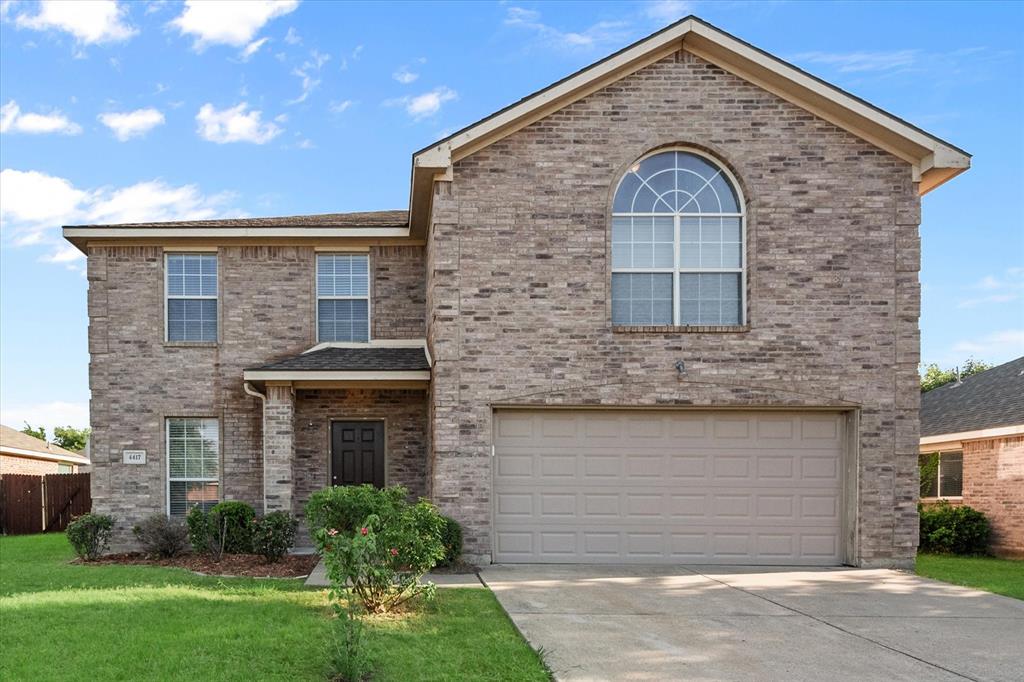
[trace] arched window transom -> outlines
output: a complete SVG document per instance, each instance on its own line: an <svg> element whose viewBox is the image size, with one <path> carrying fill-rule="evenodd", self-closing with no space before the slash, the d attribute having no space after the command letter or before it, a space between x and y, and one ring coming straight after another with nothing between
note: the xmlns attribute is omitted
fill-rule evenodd
<svg viewBox="0 0 1024 682"><path fill-rule="evenodd" d="M612 323L617 326L719 325L734 326L745 324L745 284L744 210L735 184L724 169L706 157L688 150L658 152L635 163L621 180L614 198L612 228Z"/></svg>

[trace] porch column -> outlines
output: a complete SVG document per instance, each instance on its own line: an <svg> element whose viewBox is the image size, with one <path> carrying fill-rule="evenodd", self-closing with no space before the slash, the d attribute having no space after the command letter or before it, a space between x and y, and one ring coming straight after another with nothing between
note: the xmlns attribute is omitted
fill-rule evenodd
<svg viewBox="0 0 1024 682"><path fill-rule="evenodd" d="M288 384L273 384L269 382L266 388L264 447L265 458L263 475L264 491L264 514L277 510L292 512L293 477L292 472L295 451L294 444L294 399L292 386Z"/></svg>

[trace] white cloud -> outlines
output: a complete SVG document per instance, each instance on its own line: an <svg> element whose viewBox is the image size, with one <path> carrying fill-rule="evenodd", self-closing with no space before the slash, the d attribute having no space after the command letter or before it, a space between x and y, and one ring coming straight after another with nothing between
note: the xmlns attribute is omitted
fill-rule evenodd
<svg viewBox="0 0 1024 682"><path fill-rule="evenodd" d="M302 92L295 98L284 103L291 106L305 101L319 85L321 81L318 77L323 66L330 60L330 56L313 49L310 54L310 59L304 62L301 68L293 69L292 75L299 77L301 81Z"/></svg>
<svg viewBox="0 0 1024 682"><path fill-rule="evenodd" d="M302 44L302 39L294 27L289 27L289 28L284 38L284 43L291 45L298 45Z"/></svg>
<svg viewBox="0 0 1024 682"><path fill-rule="evenodd" d="M72 260L58 229L65 224L115 223L205 219L240 215L240 211L227 207L234 195L227 193L206 195L195 185L172 186L160 180L143 181L127 187L102 187L91 189L76 188L69 180L41 172L4 169L0 174L0 219L4 240L16 246L37 245L52 245L54 250L46 260L65 264Z"/></svg>
<svg viewBox="0 0 1024 682"><path fill-rule="evenodd" d="M1024 268L1012 267L999 275L988 275L969 287L968 290L987 292L981 295L962 298L956 303L957 308L966 309L975 308L983 305L1007 303L1019 300L1024 292Z"/></svg>
<svg viewBox="0 0 1024 682"><path fill-rule="evenodd" d="M1011 329L991 333L976 339L966 340L955 343L952 348L951 355L955 357L974 357L987 362L998 363L1024 355L1024 329Z"/></svg>
<svg viewBox="0 0 1024 682"><path fill-rule="evenodd" d="M113 132L116 138L121 141L126 141L132 138L142 136L154 128L165 123L165 118L162 112L154 108L147 108L128 112L112 112L99 115L98 119Z"/></svg>
<svg viewBox="0 0 1024 682"><path fill-rule="evenodd" d="M353 100L345 99L347 100L336 101L332 101L329 106L329 110L333 113L340 114L346 111L354 104Z"/></svg>
<svg viewBox="0 0 1024 682"><path fill-rule="evenodd" d="M863 51L848 53L807 52L795 55L792 59L797 62L823 65L836 68L840 73L850 73L888 71L908 68L916 65L921 55L920 50L906 49L904 50L869 52Z"/></svg>
<svg viewBox="0 0 1024 682"><path fill-rule="evenodd" d="M89 425L89 411L87 402L76 402L52 401L54 402L16 405L4 404L0 411L0 422L15 429L20 430L26 422L35 427L42 426L46 428L48 438L52 437L54 427L61 426L72 426L76 428L83 428Z"/></svg>
<svg viewBox="0 0 1024 682"><path fill-rule="evenodd" d="M198 134L206 140L220 144L235 142L247 142L257 144L263 144L270 141L282 132L282 128L271 121L262 122L262 112L258 110L249 111L247 102L242 102L234 107L222 110L216 110L210 102L202 106L196 116Z"/></svg>
<svg viewBox="0 0 1024 682"><path fill-rule="evenodd" d="M258 52L260 48L270 40L267 36L262 38L258 39L251 42L245 47L239 55L242 61L247 61Z"/></svg>
<svg viewBox="0 0 1024 682"><path fill-rule="evenodd" d="M16 101L11 100L0 108L0 133L52 134L77 135L82 132L82 127L71 121L62 112L55 110L47 114L33 113L22 113Z"/></svg>
<svg viewBox="0 0 1024 682"><path fill-rule="evenodd" d="M585 50L608 44L624 43L632 34L629 23L622 21L604 21L598 22L579 32L561 30L541 22L541 14L537 11L515 6L507 7L504 24L533 32L540 43L556 49L567 50Z"/></svg>
<svg viewBox="0 0 1024 682"><path fill-rule="evenodd" d="M411 84L419 78L419 74L410 71L407 65L403 65L396 70L392 75L393 79L402 84Z"/></svg>
<svg viewBox="0 0 1024 682"><path fill-rule="evenodd" d="M387 100L383 103L387 106L401 106L405 109L407 114L415 120L419 120L437 114L445 102L456 100L458 96L455 91L444 86L440 86L430 91L417 96L408 96Z"/></svg>
<svg viewBox="0 0 1024 682"><path fill-rule="evenodd" d="M264 25L274 18L288 14L297 8L299 0L186 0L184 12L170 22L183 35L194 36L194 49L200 52L210 45L223 44L241 48L251 43Z"/></svg>
<svg viewBox="0 0 1024 682"><path fill-rule="evenodd" d="M74 1L44 0L39 4L39 13L32 15L25 13L17 15L15 22L18 27L42 31L53 30L63 31L72 34L81 44L98 44L124 41L137 34L138 30L126 23L127 6L119 4L113 0L78 0Z"/></svg>
<svg viewBox="0 0 1024 682"><path fill-rule="evenodd" d="M647 3L644 11L646 16L651 19L666 24L677 21L693 11L693 7L692 3L685 0L657 0Z"/></svg>

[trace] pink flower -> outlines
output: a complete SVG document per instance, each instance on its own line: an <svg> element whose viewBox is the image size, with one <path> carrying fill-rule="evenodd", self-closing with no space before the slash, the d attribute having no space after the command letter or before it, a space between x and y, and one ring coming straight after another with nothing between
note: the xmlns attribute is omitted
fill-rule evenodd
<svg viewBox="0 0 1024 682"><path fill-rule="evenodd" d="M327 531L327 534L332 537L338 535L338 531L337 530L332 528Z"/></svg>
<svg viewBox="0 0 1024 682"><path fill-rule="evenodd" d="M394 548L393 547L390 551L391 555L393 556L397 556L398 554L398 550Z"/></svg>
<svg viewBox="0 0 1024 682"><path fill-rule="evenodd" d="M368 529L367 527L363 527L362 529L361 527L361 533L364 537L365 536L368 534Z"/></svg>

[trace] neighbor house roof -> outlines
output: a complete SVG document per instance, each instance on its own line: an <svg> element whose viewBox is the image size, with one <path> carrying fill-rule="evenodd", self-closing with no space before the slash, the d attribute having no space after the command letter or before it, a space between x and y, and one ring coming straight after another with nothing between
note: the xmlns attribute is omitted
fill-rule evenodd
<svg viewBox="0 0 1024 682"><path fill-rule="evenodd" d="M86 465L90 464L90 460L82 455L4 425L0 425L0 454L2 454Z"/></svg>
<svg viewBox="0 0 1024 682"><path fill-rule="evenodd" d="M307 381L412 380L429 381L431 363L422 340L383 345L329 344L263 366L246 369L243 374L245 381L277 380L282 381Z"/></svg>
<svg viewBox="0 0 1024 682"><path fill-rule="evenodd" d="M1002 427L1024 426L1024 356L1012 361L966 378L959 382L950 383L924 393L921 398L920 418L922 438L951 434L958 434Z"/></svg>

